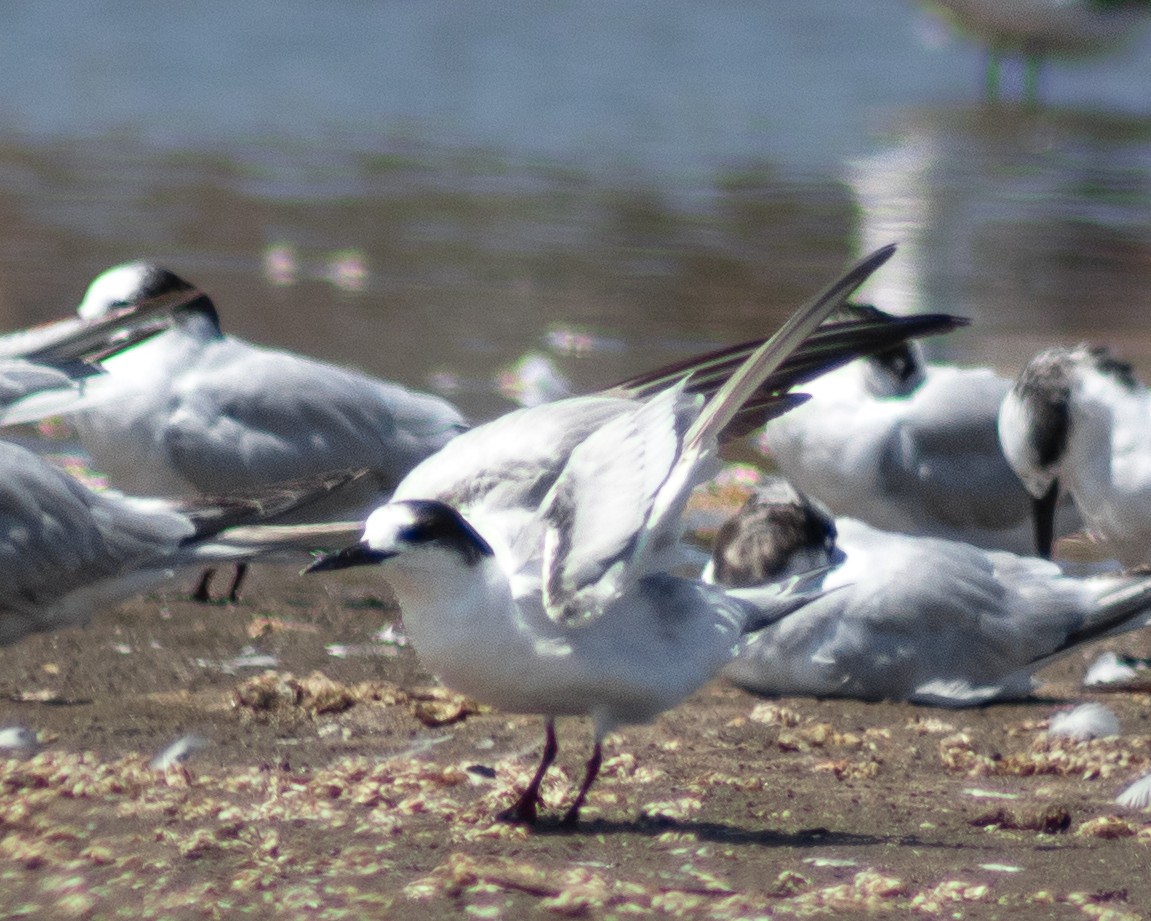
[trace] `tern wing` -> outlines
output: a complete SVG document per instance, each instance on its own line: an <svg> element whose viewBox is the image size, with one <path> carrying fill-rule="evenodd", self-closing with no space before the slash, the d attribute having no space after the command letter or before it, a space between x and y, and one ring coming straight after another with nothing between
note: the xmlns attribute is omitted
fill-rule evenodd
<svg viewBox="0 0 1151 921"><path fill-rule="evenodd" d="M908 401L900 423L893 432L880 471L880 490L913 498L934 518L958 529L969 528L1006 529L1026 523L1031 507L1029 496L1003 456L997 433L998 409L1011 384L988 371L935 368L923 386Z"/></svg>
<svg viewBox="0 0 1151 921"><path fill-rule="evenodd" d="M220 342L197 368L181 377L174 389L174 402L163 427L162 440L177 472L202 492L216 492L257 487L270 482L302 478L330 469L369 467L391 489L406 472L465 428L461 415L445 401L317 361L228 339Z"/></svg>
<svg viewBox="0 0 1151 921"><path fill-rule="evenodd" d="M895 247L886 247L864 258L797 312L769 340L753 350L718 387L703 406L684 397L685 381L651 399L636 413L608 425L580 445L540 509L545 525L543 576L544 606L551 618L564 624L592 621L642 577L659 570L681 538L682 516L690 491L704 479L715 456L720 435L737 418L742 407L769 386L773 375L827 316L839 308L861 283L891 256ZM606 501L596 493L605 487Z"/></svg>
<svg viewBox="0 0 1151 921"><path fill-rule="evenodd" d="M8 612L28 612L77 588L120 573L174 549L195 530L189 518L158 505L138 506L116 494L96 494L30 451L0 441L0 546L0 617Z"/></svg>

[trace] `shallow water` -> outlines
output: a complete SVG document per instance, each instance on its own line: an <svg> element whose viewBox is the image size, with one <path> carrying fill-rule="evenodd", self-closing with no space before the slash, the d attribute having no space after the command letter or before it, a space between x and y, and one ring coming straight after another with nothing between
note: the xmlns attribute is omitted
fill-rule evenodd
<svg viewBox="0 0 1151 921"><path fill-rule="evenodd" d="M937 347L945 355L1012 368L1044 343L1089 337L1112 341L1145 368L1151 367L1151 342L1143 330L1151 284L1151 29L1112 56L1048 68L1041 111L979 101L980 49L912 2L607 2L460 4L432 1L194 4L160 10L146 4L55 3L12 12L0 41L7 90L0 111L0 325L18 327L68 311L95 272L140 255L162 261L212 293L229 330L449 393L477 417L505 407L494 383L500 369L531 349L545 352L581 388L702 348L767 330L861 249L897 240L902 250L865 292L887 308L946 310L975 318L973 327Z"/></svg>

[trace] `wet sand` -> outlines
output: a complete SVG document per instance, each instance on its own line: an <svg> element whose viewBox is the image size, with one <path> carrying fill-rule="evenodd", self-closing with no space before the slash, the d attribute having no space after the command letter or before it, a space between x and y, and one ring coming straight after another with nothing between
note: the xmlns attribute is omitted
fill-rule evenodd
<svg viewBox="0 0 1151 921"><path fill-rule="evenodd" d="M578 829L569 832L556 822L581 775L589 744L585 721L560 721L560 763L545 786L548 815L531 831L492 820L530 776L542 739L541 719L483 710L436 689L412 649L371 640L398 616L385 590L364 571L323 579L267 567L256 571L241 603L204 606L183 600L176 587L98 616L89 628L36 637L0 651L0 726L19 722L38 731L44 749L32 759L0 761L0 916L208 918L244 913L264 917L543 917L550 913L597 918L641 916L802 917L879 910L896 917L1145 919L1151 895L1146 871L1151 815L1122 812L1114 795L1151 767L1151 698L1139 693L1083 693L1077 682L1102 645L1047 670L1042 701L955 712L885 704L791 699L764 701L717 681L651 726L630 728L609 740L606 765ZM1095 697L1115 708L1124 731L1119 740L1051 743L1042 728L1059 706ZM183 767L151 771L150 757L186 732L211 741ZM248 645L278 660L274 669L225 667ZM1151 652L1149 638L1140 635L1104 644L1136 655ZM351 647L345 659L330 655L329 644Z"/></svg>

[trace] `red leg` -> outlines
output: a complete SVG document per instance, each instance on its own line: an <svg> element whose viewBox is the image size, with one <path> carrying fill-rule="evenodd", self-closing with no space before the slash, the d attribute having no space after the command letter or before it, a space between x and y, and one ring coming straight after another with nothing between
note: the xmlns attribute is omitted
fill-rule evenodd
<svg viewBox="0 0 1151 921"><path fill-rule="evenodd" d="M585 776L576 798L562 820L562 824L566 826L575 826L578 822L580 810L592 785L597 777L602 761L602 751L601 744L598 739L594 745L592 756L587 763Z"/></svg>
<svg viewBox="0 0 1151 921"><path fill-rule="evenodd" d="M499 814L497 818L504 821L528 824L533 824L537 817L537 806L539 799L539 789L546 772L553 762L558 752L558 746L553 719L547 719L545 745L539 767L525 791L513 805Z"/></svg>

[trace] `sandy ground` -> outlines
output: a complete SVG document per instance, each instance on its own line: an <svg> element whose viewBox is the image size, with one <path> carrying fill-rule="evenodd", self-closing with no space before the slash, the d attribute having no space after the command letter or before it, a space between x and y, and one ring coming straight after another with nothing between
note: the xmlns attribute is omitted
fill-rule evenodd
<svg viewBox="0 0 1151 921"><path fill-rule="evenodd" d="M555 820L579 779L590 742L584 721L560 722L561 763L545 788L550 815L533 831L492 821L533 769L543 735L540 718L482 711L436 688L410 648L373 642L373 634L397 619L386 591L365 570L307 578L271 568L256 571L239 605L195 605L173 591L140 599L82 629L37 637L0 651L0 725L22 724L37 730L44 749L29 760L0 759L0 917L121 918L299 917L303 918L628 916L799 917L879 911L895 917L1151 919L1151 814L1125 813L1112 802L1120 790L1151 767L1151 699L1140 693L1084 694L1078 680L1098 646L1047 671L1042 700L958 713L886 704L790 699L766 702L717 681L651 726L630 728L610 741L606 766L578 830L561 830ZM1042 730L1056 709L1095 696L1117 711L1124 733L1117 740L1056 744ZM150 770L151 756L187 732L210 741L182 767ZM276 658L273 674L234 661L245 647ZM1151 640L1137 635L1108 645L1135 654L1151 653Z"/></svg>

